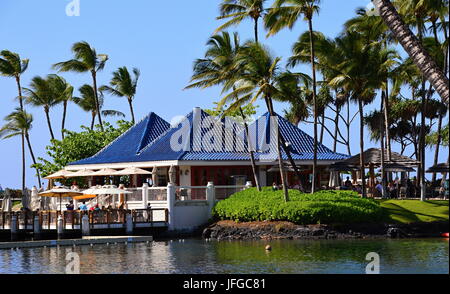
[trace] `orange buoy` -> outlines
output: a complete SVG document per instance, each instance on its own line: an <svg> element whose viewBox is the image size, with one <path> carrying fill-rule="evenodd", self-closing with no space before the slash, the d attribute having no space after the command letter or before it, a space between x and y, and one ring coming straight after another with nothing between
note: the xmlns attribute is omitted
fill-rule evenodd
<svg viewBox="0 0 450 294"><path fill-rule="evenodd" d="M443 233L441 236L445 238L449 238L449 233Z"/></svg>

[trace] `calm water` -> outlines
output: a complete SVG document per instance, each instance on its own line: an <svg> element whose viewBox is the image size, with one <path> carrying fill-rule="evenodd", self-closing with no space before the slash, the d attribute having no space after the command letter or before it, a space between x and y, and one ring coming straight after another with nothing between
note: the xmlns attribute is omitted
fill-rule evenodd
<svg viewBox="0 0 450 294"><path fill-rule="evenodd" d="M377 240L347 240L301 241L287 240L267 242L258 241L252 242L248 241L242 242L236 241L212 242L196 239L187 239L183 242L174 241L133 244L99 245L91 246L8 250L0 250L0 273L65 273L66 262L65 258L67 253L73 250L79 254L81 262L80 269L81 273L136 273L140 274L157 273L207 274L214 273L232 274L261 273L300 273L329 274L333 273L346 274L363 274L368 263L365 259L367 252L377 252L380 256L380 272L387 274L439 273L449 274L449 244L447 239ZM268 252L264 251L265 244L270 244L274 250Z"/></svg>

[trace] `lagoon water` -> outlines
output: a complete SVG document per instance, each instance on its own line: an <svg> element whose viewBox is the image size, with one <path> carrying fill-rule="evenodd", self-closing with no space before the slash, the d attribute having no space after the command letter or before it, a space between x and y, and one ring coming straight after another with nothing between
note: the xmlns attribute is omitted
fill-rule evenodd
<svg viewBox="0 0 450 294"><path fill-rule="evenodd" d="M65 274L67 253L74 251L80 256L80 273L85 274L168 274L172 273L187 274L247 274L251 273L266 274L364 274L367 265L366 256L370 251L380 255L380 274L449 274L449 239L406 239L394 240L390 239L374 240L297 240L257 241L235 241L209 242L199 239L187 239L183 242L178 240L133 244L118 244L71 247L0 250L0 273L49 274ZM267 252L264 248L269 243L273 249Z"/></svg>

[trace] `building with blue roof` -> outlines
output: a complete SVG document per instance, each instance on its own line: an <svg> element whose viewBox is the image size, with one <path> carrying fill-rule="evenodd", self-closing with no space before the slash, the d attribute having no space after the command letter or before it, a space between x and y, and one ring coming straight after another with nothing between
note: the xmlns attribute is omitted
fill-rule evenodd
<svg viewBox="0 0 450 294"><path fill-rule="evenodd" d="M150 171L158 171L158 183L150 183L154 186L165 186L168 180L170 167L175 167L177 184L183 186L205 186L209 181L217 185L238 185L254 179L248 149L253 150L258 171L259 180L262 185L270 185L274 182L280 183L279 173L267 171L278 162L276 145L277 129L282 134L293 159L302 170L303 179L298 179L289 171L289 183L293 185L300 180L304 183L309 181L312 168L314 139L281 116L271 117L267 112L248 126L249 134L247 135L242 123L229 118L219 119L211 116L199 108L196 108L175 125L171 125L155 113L151 113L99 152L93 156L70 164L65 169L72 171L85 169L96 170L105 168L118 169L135 167ZM346 155L334 152L322 144L318 144L318 165L320 176L319 181L325 185L329 179L328 166L336 162L347 159ZM146 181L150 181L151 175L132 176L131 186L139 186ZM287 155L282 152L283 159L288 160Z"/></svg>

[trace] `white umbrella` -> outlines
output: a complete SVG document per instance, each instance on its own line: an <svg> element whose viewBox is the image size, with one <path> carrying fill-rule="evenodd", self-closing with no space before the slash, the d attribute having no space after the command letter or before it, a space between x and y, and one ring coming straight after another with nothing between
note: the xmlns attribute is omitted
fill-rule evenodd
<svg viewBox="0 0 450 294"><path fill-rule="evenodd" d="M70 174L71 175L65 176L68 178L80 177L84 177L91 176L94 172L93 170L85 169L75 172Z"/></svg>
<svg viewBox="0 0 450 294"><path fill-rule="evenodd" d="M73 173L65 170L61 170L44 178L45 179L57 179L66 178Z"/></svg>
<svg viewBox="0 0 450 294"><path fill-rule="evenodd" d="M108 168L103 168L105 169L102 169L98 171L91 174L91 176L110 176L114 174L114 173L118 171L117 170Z"/></svg>
<svg viewBox="0 0 450 294"><path fill-rule="evenodd" d="M330 174L329 187L335 187L340 186L340 179L339 172L337 171L331 171Z"/></svg>
<svg viewBox="0 0 450 294"><path fill-rule="evenodd" d="M12 208L11 197L10 190L8 189L6 189L4 193L4 197L2 203L2 211L5 212L10 212Z"/></svg>
<svg viewBox="0 0 450 294"><path fill-rule="evenodd" d="M132 194L132 192L117 188L116 186L112 185L105 185L105 186L98 187L100 186L95 187L91 187L90 189L83 191L83 194L96 195L107 195L128 194Z"/></svg>
<svg viewBox="0 0 450 294"><path fill-rule="evenodd" d="M151 174L151 172L147 171L146 170L134 167L129 167L122 170L116 172L111 175L113 175L117 176L122 175L120 176L127 175L134 175L147 174Z"/></svg>

